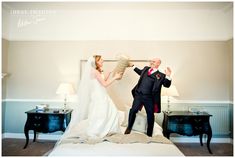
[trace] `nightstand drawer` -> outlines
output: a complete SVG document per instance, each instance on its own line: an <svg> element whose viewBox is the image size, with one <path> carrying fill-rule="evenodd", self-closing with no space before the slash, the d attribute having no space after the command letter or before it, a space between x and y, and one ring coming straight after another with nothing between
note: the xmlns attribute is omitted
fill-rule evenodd
<svg viewBox="0 0 235 158"><path fill-rule="evenodd" d="M190 122L190 118L188 117L183 117L171 116L170 118L169 116L169 121L170 123L181 124L189 123Z"/></svg>
<svg viewBox="0 0 235 158"><path fill-rule="evenodd" d="M204 131L203 126L194 126L194 132L195 134L200 133Z"/></svg>
<svg viewBox="0 0 235 158"><path fill-rule="evenodd" d="M195 124L203 124L203 123L208 121L208 117L192 117L192 122Z"/></svg>
<svg viewBox="0 0 235 158"><path fill-rule="evenodd" d="M44 116L41 114L29 114L28 116L30 121L35 122L43 122L43 120L45 120Z"/></svg>
<svg viewBox="0 0 235 158"><path fill-rule="evenodd" d="M28 120L27 118L28 122L28 124L29 128L28 126L29 129L36 130L37 132L41 132L45 131L45 123L47 119L47 116L42 114L28 114Z"/></svg>
<svg viewBox="0 0 235 158"><path fill-rule="evenodd" d="M41 132L43 128L43 124L41 123L33 123L32 126L33 129L39 131L37 132Z"/></svg>
<svg viewBox="0 0 235 158"><path fill-rule="evenodd" d="M34 115L33 118L35 120L41 120L42 118L42 116L40 115Z"/></svg>

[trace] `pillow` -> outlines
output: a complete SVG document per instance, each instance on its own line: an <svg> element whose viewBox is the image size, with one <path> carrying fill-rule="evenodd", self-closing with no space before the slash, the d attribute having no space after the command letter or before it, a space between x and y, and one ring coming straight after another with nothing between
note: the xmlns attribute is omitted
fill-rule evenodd
<svg viewBox="0 0 235 158"><path fill-rule="evenodd" d="M146 132L147 128L147 117L143 114L139 112L136 114L136 118L134 124L132 128L132 130L138 131L144 133Z"/></svg>
<svg viewBox="0 0 235 158"><path fill-rule="evenodd" d="M127 127L129 118L129 112L131 108L130 106L126 105L124 107L125 109L124 114L125 112L125 117L123 123L120 125ZM146 116L146 113L145 108L141 108L143 109L136 114L141 114Z"/></svg>
<svg viewBox="0 0 235 158"><path fill-rule="evenodd" d="M118 61L116 66L114 70L113 71L113 77L117 72L121 72L124 73L126 68L128 67L129 63L129 58L127 56L123 55L121 57L120 55L119 61ZM122 74L121 79L123 75L124 74Z"/></svg>
<svg viewBox="0 0 235 158"><path fill-rule="evenodd" d="M147 116L140 113L137 113L136 115L136 119L134 124L132 130L137 131L143 133L145 133L146 135L147 131L147 124L148 126L147 120ZM152 136L161 135L163 135L163 130L162 128L158 123L154 122L154 125L153 132Z"/></svg>
<svg viewBox="0 0 235 158"><path fill-rule="evenodd" d="M130 107L126 105L123 107L125 108L124 115L124 120L121 125L127 127L128 123L129 113L131 107Z"/></svg>
<svg viewBox="0 0 235 158"><path fill-rule="evenodd" d="M154 122L154 124L153 135L151 136L162 135L163 137L163 129L162 128L158 123Z"/></svg>
<svg viewBox="0 0 235 158"><path fill-rule="evenodd" d="M125 112L124 111L120 111L118 110L119 126L120 124L120 126L124 123L125 117Z"/></svg>
<svg viewBox="0 0 235 158"><path fill-rule="evenodd" d="M135 122L132 129L133 131L138 132L145 133L146 135L147 129L147 118L145 108L141 108L143 109L137 113L136 116ZM122 123L121 126L127 127L128 123L129 113L131 107L130 107L126 105L125 108L124 114L124 118ZM163 135L163 130L162 128L158 123L154 122L153 136L159 135Z"/></svg>

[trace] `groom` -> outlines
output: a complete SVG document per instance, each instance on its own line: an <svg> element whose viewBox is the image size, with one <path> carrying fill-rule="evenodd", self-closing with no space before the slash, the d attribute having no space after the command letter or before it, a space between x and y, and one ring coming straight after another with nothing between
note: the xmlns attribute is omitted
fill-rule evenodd
<svg viewBox="0 0 235 158"><path fill-rule="evenodd" d="M168 66L166 70L165 69L165 74L160 72L158 69L161 63L161 61L159 58L155 58L150 61L150 67L146 66L141 70L136 67L135 66L134 71L140 76L139 80L137 84L132 91L132 96L133 94L134 100L132 106L129 113L129 117L128 126L125 132L125 134L130 134L131 131L136 117L136 113L144 107L146 111L147 115L147 120L148 124L147 131L147 135L151 137L153 132L154 122L154 113L160 113L161 111L161 97L160 99L162 85L168 88L171 84L171 80L170 76L171 74L171 70ZM128 66L134 66L131 62Z"/></svg>

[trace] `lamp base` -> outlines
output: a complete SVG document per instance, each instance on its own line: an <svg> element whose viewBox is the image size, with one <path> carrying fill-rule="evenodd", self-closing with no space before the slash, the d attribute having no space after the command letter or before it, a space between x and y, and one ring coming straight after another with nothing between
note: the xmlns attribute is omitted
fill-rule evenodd
<svg viewBox="0 0 235 158"><path fill-rule="evenodd" d="M69 109L65 108L61 110L64 112L67 112L68 110Z"/></svg>
<svg viewBox="0 0 235 158"><path fill-rule="evenodd" d="M172 112L168 110L164 112L168 113L166 114L170 114Z"/></svg>

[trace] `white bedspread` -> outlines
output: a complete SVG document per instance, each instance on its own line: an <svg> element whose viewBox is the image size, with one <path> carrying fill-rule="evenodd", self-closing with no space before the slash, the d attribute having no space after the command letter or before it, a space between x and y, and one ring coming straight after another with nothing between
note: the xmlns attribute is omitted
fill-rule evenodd
<svg viewBox="0 0 235 158"><path fill-rule="evenodd" d="M50 152L49 156L184 156L182 152L173 144L153 143L146 143L148 144L142 143L120 144L108 142L104 142L95 144L86 144L74 143L70 142L72 143L63 143L55 147L51 153ZM162 135L162 133L155 131L155 134ZM134 132L136 131L131 131Z"/></svg>
<svg viewBox="0 0 235 158"><path fill-rule="evenodd" d="M94 145L86 144L62 144L58 146L51 152L49 156L184 156L182 152L173 144L163 144L155 143L143 144L139 143L129 144L118 144L106 142L102 142Z"/></svg>

